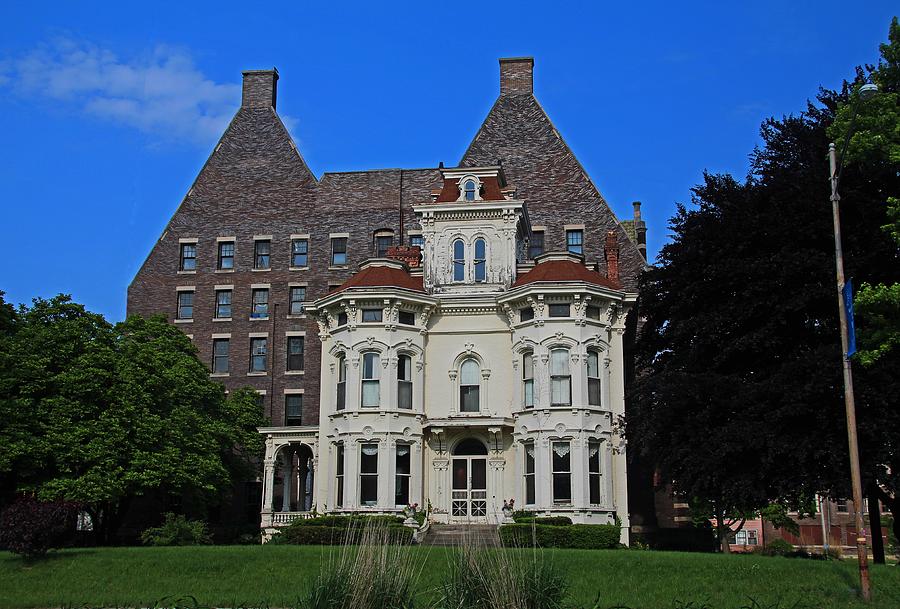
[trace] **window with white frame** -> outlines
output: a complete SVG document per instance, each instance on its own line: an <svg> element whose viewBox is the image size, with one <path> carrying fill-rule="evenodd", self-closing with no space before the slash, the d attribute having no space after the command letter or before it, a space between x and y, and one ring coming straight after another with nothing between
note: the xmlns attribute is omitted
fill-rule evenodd
<svg viewBox="0 0 900 609"><path fill-rule="evenodd" d="M308 239L302 238L292 239L291 246L291 267L304 267L308 266Z"/></svg>
<svg viewBox="0 0 900 609"><path fill-rule="evenodd" d="M254 319L264 319L268 317L269 311L269 288L257 288L252 290L252 305L250 317Z"/></svg>
<svg viewBox="0 0 900 609"><path fill-rule="evenodd" d="M332 251L332 258L331 262L332 266L342 266L347 264L347 237L336 237L331 239Z"/></svg>
<svg viewBox="0 0 900 609"><path fill-rule="evenodd" d="M304 370L304 354L305 348L303 336L288 336L286 342L287 353L286 354L286 371L291 371L295 372Z"/></svg>
<svg viewBox="0 0 900 609"><path fill-rule="evenodd" d="M396 452L395 495L395 505L404 507L409 504L410 492L411 466L411 446L407 444L398 443L396 447Z"/></svg>
<svg viewBox="0 0 900 609"><path fill-rule="evenodd" d="M475 240L474 247L474 274L476 282L486 282L486 244L484 239L479 238Z"/></svg>
<svg viewBox="0 0 900 609"><path fill-rule="evenodd" d="M223 241L218 243L217 269L222 270L234 270L235 243L232 241Z"/></svg>
<svg viewBox="0 0 900 609"><path fill-rule="evenodd" d="M476 198L477 186L476 182L472 179L467 179L464 183L463 189L464 199L467 201L474 201Z"/></svg>
<svg viewBox="0 0 900 609"><path fill-rule="evenodd" d="M600 504L602 496L601 491L601 461L602 453L601 451L602 443L598 441L589 441L588 446L588 466L589 488L589 502L595 505Z"/></svg>
<svg viewBox="0 0 900 609"><path fill-rule="evenodd" d="M405 409L412 409L412 361L410 355L401 354L398 358L397 372L398 392L398 408Z"/></svg>
<svg viewBox="0 0 900 609"><path fill-rule="evenodd" d="M589 350L587 356L587 371L588 393L588 404L592 406L601 406L601 400L600 358L599 353L593 350Z"/></svg>
<svg viewBox="0 0 900 609"><path fill-rule="evenodd" d="M270 269L270 253L271 241L260 239L254 242L254 269Z"/></svg>
<svg viewBox="0 0 900 609"><path fill-rule="evenodd" d="M302 406L303 394L287 394L285 397L285 426L298 426L302 424Z"/></svg>
<svg viewBox="0 0 900 609"><path fill-rule="evenodd" d="M375 257L382 258L387 257L388 250L393 244L393 231L377 231L374 236L374 253Z"/></svg>
<svg viewBox="0 0 900 609"><path fill-rule="evenodd" d="M303 315L305 312L306 290L306 286L291 286L289 289L289 315Z"/></svg>
<svg viewBox="0 0 900 609"><path fill-rule="evenodd" d="M215 374L229 374L229 361L230 339L226 338L218 338L213 340L213 361L212 372Z"/></svg>
<svg viewBox="0 0 900 609"><path fill-rule="evenodd" d="M233 291L230 289L224 289L215 291L216 299L215 317L218 319L227 319L232 317L232 295Z"/></svg>
<svg viewBox="0 0 900 609"><path fill-rule="evenodd" d="M461 282L465 280L465 244L460 238L453 242L453 281L457 282Z"/></svg>
<svg viewBox="0 0 900 609"><path fill-rule="evenodd" d="M535 406L534 393L534 360L533 353L529 352L523 355L522 362L523 402L524 408L532 408Z"/></svg>
<svg viewBox="0 0 900 609"><path fill-rule="evenodd" d="M375 506L378 502L378 443L366 443L360 445L360 506Z"/></svg>
<svg viewBox="0 0 900 609"><path fill-rule="evenodd" d="M566 349L552 349L550 356L551 406L571 406L571 378L569 366L569 351Z"/></svg>
<svg viewBox="0 0 900 609"><path fill-rule="evenodd" d="M380 404L380 354L373 352L367 352L363 354L362 381L362 396L361 407L366 408L377 408Z"/></svg>
<svg viewBox="0 0 900 609"><path fill-rule="evenodd" d="M193 319L193 311L194 291L179 291L177 294L177 304L176 319L183 320L188 320Z"/></svg>
<svg viewBox="0 0 900 609"><path fill-rule="evenodd" d="M571 459L570 442L566 441L557 441L552 443L551 458L552 484L553 502L559 504L567 504L572 502L571 467Z"/></svg>
<svg viewBox="0 0 900 609"><path fill-rule="evenodd" d="M534 442L528 442L524 444L524 469L525 505L534 505L536 502L536 475L535 446Z"/></svg>
<svg viewBox="0 0 900 609"><path fill-rule="evenodd" d="M344 500L344 477L345 463L344 446L341 442L336 445L336 462L335 471L336 501L335 506L339 508L343 506Z"/></svg>
<svg viewBox="0 0 900 609"><path fill-rule="evenodd" d="M460 392L460 412L480 412L480 367L477 361L473 359L465 359L460 366L459 378Z"/></svg>
<svg viewBox="0 0 900 609"><path fill-rule="evenodd" d="M180 247L180 259L179 270L184 271L196 271L196 251L197 247L196 243L182 243Z"/></svg>
<svg viewBox="0 0 900 609"><path fill-rule="evenodd" d="M338 357L337 366L338 379L336 385L336 410L343 410L346 406L346 386L347 364L346 358L343 354Z"/></svg>
<svg viewBox="0 0 900 609"><path fill-rule="evenodd" d="M257 337L255 338L251 338L250 372L267 372L267 338L263 337Z"/></svg>

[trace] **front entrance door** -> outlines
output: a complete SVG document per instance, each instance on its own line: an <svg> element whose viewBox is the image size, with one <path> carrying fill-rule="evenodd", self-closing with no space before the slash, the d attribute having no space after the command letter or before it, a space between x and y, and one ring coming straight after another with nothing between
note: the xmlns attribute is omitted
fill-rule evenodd
<svg viewBox="0 0 900 609"><path fill-rule="evenodd" d="M459 522L486 521L487 513L487 477L486 458L481 456L453 456L452 461L452 476L451 519Z"/></svg>

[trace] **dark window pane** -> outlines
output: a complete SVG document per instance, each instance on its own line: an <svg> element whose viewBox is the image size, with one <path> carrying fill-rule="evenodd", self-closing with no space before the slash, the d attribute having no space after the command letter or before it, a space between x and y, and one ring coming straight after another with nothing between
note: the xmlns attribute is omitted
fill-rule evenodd
<svg viewBox="0 0 900 609"><path fill-rule="evenodd" d="M380 235L375 237L375 256L383 258L387 256L388 248L392 246L393 238L391 235Z"/></svg>
<svg viewBox="0 0 900 609"><path fill-rule="evenodd" d="M304 369L304 337L288 337L287 342L287 371L300 371Z"/></svg>
<svg viewBox="0 0 900 609"><path fill-rule="evenodd" d="M338 314L337 319L337 325L340 326L346 325L348 322L348 318L347 313L343 312L342 312Z"/></svg>
<svg viewBox="0 0 900 609"><path fill-rule="evenodd" d="M303 315L305 310L304 305L306 299L306 287L300 286L293 286L290 290L289 314L294 315Z"/></svg>
<svg viewBox="0 0 900 609"><path fill-rule="evenodd" d="M194 293L189 291L182 291L178 293L177 319L192 319L193 315L193 299Z"/></svg>
<svg viewBox="0 0 900 609"><path fill-rule="evenodd" d="M599 306L588 306L586 312L586 317L590 319L599 320L601 314L601 310Z"/></svg>
<svg viewBox="0 0 900 609"><path fill-rule="evenodd" d="M520 321L524 322L532 320L534 317L534 311L532 307L526 307L519 310L520 316Z"/></svg>
<svg viewBox="0 0 900 609"><path fill-rule="evenodd" d="M253 338L251 341L251 361L250 372L265 372L267 369L267 338Z"/></svg>
<svg viewBox="0 0 900 609"><path fill-rule="evenodd" d="M477 239L475 242L474 266L476 282L482 282L486 280L486 252L485 241L482 239Z"/></svg>
<svg viewBox="0 0 900 609"><path fill-rule="evenodd" d="M285 396L285 425L301 425L302 413L302 394L292 395L294 394Z"/></svg>
<svg viewBox="0 0 900 609"><path fill-rule="evenodd" d="M561 304L549 304L549 317L570 317L570 304L566 303Z"/></svg>
<svg viewBox="0 0 900 609"><path fill-rule="evenodd" d="M472 180L467 180L464 185L464 190L465 200L470 201L475 201L476 183Z"/></svg>
<svg viewBox="0 0 900 609"><path fill-rule="evenodd" d="M400 324L407 325L415 325L415 314L411 312L402 310L399 312L399 316L398 320Z"/></svg>
<svg viewBox="0 0 900 609"><path fill-rule="evenodd" d="M181 248L180 270L196 270L196 244L182 244Z"/></svg>
<svg viewBox="0 0 900 609"><path fill-rule="evenodd" d="M332 238L332 265L343 265L347 264L347 238Z"/></svg>
<svg viewBox="0 0 900 609"><path fill-rule="evenodd" d="M571 477L569 473L561 473L559 474L553 473L553 499L555 503L571 503Z"/></svg>
<svg viewBox="0 0 900 609"><path fill-rule="evenodd" d="M473 459L471 462L471 481L472 489L480 489L478 490L486 489L486 459Z"/></svg>
<svg viewBox="0 0 900 609"><path fill-rule="evenodd" d="M479 412L479 386L475 385L476 386L461 386L461 406L460 410L463 412Z"/></svg>
<svg viewBox="0 0 900 609"><path fill-rule="evenodd" d="M396 476L395 505L401 506L409 504L409 494L410 476Z"/></svg>
<svg viewBox="0 0 900 609"><path fill-rule="evenodd" d="M234 266L234 252L235 246L233 242L219 242L218 269L232 269Z"/></svg>
<svg viewBox="0 0 900 609"><path fill-rule="evenodd" d="M263 318L268 317L268 303L269 289L254 289L252 292L252 301L251 318Z"/></svg>
<svg viewBox="0 0 900 609"><path fill-rule="evenodd" d="M526 504L531 505L535 504L535 478L534 473L530 475L526 476Z"/></svg>
<svg viewBox="0 0 900 609"><path fill-rule="evenodd" d="M232 290L220 290L216 292L216 318L230 318L232 315L231 307L232 295Z"/></svg>
<svg viewBox="0 0 900 609"><path fill-rule="evenodd" d="M532 259L542 254L544 250L544 233L541 231L536 231L532 233L531 239L529 242L529 258Z"/></svg>
<svg viewBox="0 0 900 609"><path fill-rule="evenodd" d="M465 246L462 240L458 240L454 242L453 249L453 277L454 281L463 281L465 277Z"/></svg>
<svg viewBox="0 0 900 609"><path fill-rule="evenodd" d="M363 473L377 473L378 469L378 444L363 444L361 447L361 467L360 471Z"/></svg>
<svg viewBox="0 0 900 609"><path fill-rule="evenodd" d="M570 253L583 254L583 231L579 230L571 230L566 232L567 244L567 249Z"/></svg>
<svg viewBox="0 0 900 609"><path fill-rule="evenodd" d="M270 241L266 240L257 240L254 244L254 268L261 269L266 269L270 267Z"/></svg>
<svg viewBox="0 0 900 609"><path fill-rule="evenodd" d="M296 239L292 241L292 256L291 265L294 267L303 267L308 266L308 241L305 239Z"/></svg>
<svg viewBox="0 0 900 609"><path fill-rule="evenodd" d="M463 459L454 459L452 469L452 489L468 489L468 481L467 460Z"/></svg>
<svg viewBox="0 0 900 609"><path fill-rule="evenodd" d="M229 357L230 343L229 339L214 339L213 344L213 373L224 374L229 372Z"/></svg>
<svg viewBox="0 0 900 609"><path fill-rule="evenodd" d="M371 506L377 504L377 486L378 480L377 475L360 475L360 503L364 506Z"/></svg>

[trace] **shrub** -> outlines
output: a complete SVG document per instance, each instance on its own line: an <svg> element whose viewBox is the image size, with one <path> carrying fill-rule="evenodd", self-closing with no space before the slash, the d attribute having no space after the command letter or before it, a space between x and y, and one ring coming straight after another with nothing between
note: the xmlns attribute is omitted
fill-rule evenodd
<svg viewBox="0 0 900 609"><path fill-rule="evenodd" d="M559 516L553 517L538 517L534 518L534 523L538 525L559 526L568 526L573 524L571 519L569 517Z"/></svg>
<svg viewBox="0 0 900 609"><path fill-rule="evenodd" d="M499 527L500 539L505 547L527 547L536 546L548 548L603 549L619 548L620 527L612 524L602 525L587 525L581 524L566 526L516 523Z"/></svg>
<svg viewBox="0 0 900 609"><path fill-rule="evenodd" d="M356 544L362 532L371 527L379 527L384 529L384 536L385 543L398 544L410 544L414 535L411 528L401 526L387 525L376 520L372 520L367 523L356 526L343 526L303 525L295 523L283 528L271 538L270 543L292 545L351 545Z"/></svg>
<svg viewBox="0 0 900 609"><path fill-rule="evenodd" d="M382 524L386 526L399 526L403 524L404 518L398 516L388 515L324 515L312 518L294 520L288 527L314 527L318 526L323 527L347 528L351 526L361 527L371 524Z"/></svg>
<svg viewBox="0 0 900 609"><path fill-rule="evenodd" d="M42 502L31 496L23 496L7 507L0 515L0 547L30 559L42 556L50 549L62 547L68 538L75 530L79 507L76 503L64 501Z"/></svg>
<svg viewBox="0 0 900 609"><path fill-rule="evenodd" d="M537 516L534 512L526 510L517 510L513 512L512 517L513 521L517 523L522 522L531 522Z"/></svg>
<svg viewBox="0 0 900 609"><path fill-rule="evenodd" d="M697 552L714 552L719 548L711 528L697 527L688 527L684 528L661 528L632 535L632 548L636 545L646 547L653 550Z"/></svg>
<svg viewBox="0 0 900 609"><path fill-rule="evenodd" d="M769 542L765 547L760 550L760 553L767 556L784 556L794 552L794 546L785 540L780 538L778 538Z"/></svg>
<svg viewBox="0 0 900 609"><path fill-rule="evenodd" d="M148 528L141 535L141 540L145 545L156 546L186 546L211 544L212 540L205 522L187 519L184 515L177 515L171 512L165 514L165 520L161 526Z"/></svg>

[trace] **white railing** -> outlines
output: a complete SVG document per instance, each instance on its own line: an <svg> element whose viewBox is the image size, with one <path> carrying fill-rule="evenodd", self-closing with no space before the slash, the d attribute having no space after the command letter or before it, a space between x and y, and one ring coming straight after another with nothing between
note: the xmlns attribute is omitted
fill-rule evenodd
<svg viewBox="0 0 900 609"><path fill-rule="evenodd" d="M312 512L274 512L272 515L272 526L286 526L296 520L312 518Z"/></svg>

